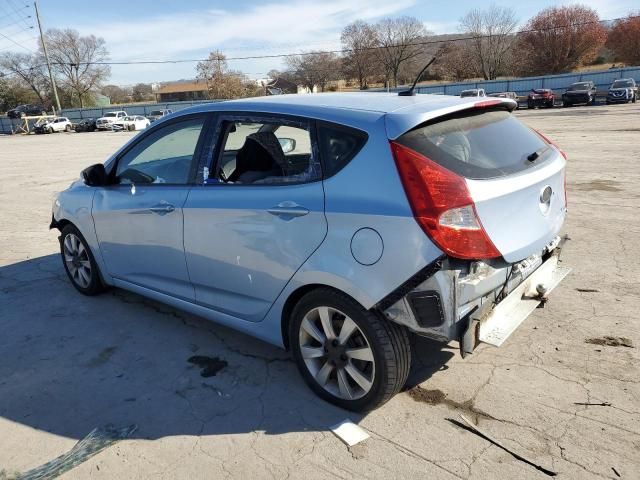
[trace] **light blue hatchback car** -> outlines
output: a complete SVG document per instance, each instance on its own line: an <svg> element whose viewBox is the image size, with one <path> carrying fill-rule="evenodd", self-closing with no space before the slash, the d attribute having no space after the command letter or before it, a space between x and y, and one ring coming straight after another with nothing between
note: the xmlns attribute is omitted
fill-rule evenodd
<svg viewBox="0 0 640 480"><path fill-rule="evenodd" d="M322 397L345 408L364 412L385 402L404 386L411 363L410 332L443 341L458 340L462 355L472 352L479 341L499 346L569 272L559 262L560 232L566 213L564 154L550 141L510 115L516 104L510 99L465 99L443 96L352 93L346 94L288 95L207 104L167 115L133 138L103 164L94 165L54 200L52 228L59 228L63 264L74 287L91 296L110 286L126 289L226 325L291 350L304 379Z"/></svg>

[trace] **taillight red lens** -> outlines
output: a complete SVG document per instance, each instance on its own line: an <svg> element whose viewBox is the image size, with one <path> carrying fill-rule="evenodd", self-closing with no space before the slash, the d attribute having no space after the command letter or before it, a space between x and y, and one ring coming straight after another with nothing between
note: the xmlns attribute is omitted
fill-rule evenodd
<svg viewBox="0 0 640 480"><path fill-rule="evenodd" d="M484 100L486 101L481 101L474 104L474 108L478 108L478 109L491 107L496 106L503 103L501 100Z"/></svg>
<svg viewBox="0 0 640 480"><path fill-rule="evenodd" d="M478 217L464 179L408 147L392 141L391 147L401 179L415 219L427 235L446 253L454 258L471 259L496 258L501 255L488 237Z"/></svg>

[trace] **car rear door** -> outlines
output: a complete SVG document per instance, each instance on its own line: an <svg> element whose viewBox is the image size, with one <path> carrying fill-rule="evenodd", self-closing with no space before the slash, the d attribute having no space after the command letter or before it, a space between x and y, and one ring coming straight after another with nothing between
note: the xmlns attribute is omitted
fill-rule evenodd
<svg viewBox="0 0 640 480"><path fill-rule="evenodd" d="M565 155L543 137L520 122L504 109L490 107L467 110L437 118L414 128L399 137L397 141L464 178L478 218L487 235L505 260L515 262L539 252L558 234L566 216L565 177Z"/></svg>
<svg viewBox="0 0 640 480"><path fill-rule="evenodd" d="M184 207L185 253L197 303L244 320L260 321L297 270L323 241L328 226L324 214L324 196L317 150L312 147L315 137L311 122L303 120L225 114L219 118L214 140L219 146L208 166L211 175L204 184L192 187ZM267 171L274 156L282 157L277 145L271 143L274 154L267 155L259 148L247 148L255 143L247 137L273 140L272 134L277 138L293 138L296 148L284 154L286 167L278 172Z"/></svg>
<svg viewBox="0 0 640 480"><path fill-rule="evenodd" d="M183 207L194 178L199 158L207 117L203 115L193 115L179 118L145 134L120 155L111 174L112 184L97 189L93 201L92 213L101 253L110 276L117 280L126 282L191 301L195 298L185 261L183 242Z"/></svg>

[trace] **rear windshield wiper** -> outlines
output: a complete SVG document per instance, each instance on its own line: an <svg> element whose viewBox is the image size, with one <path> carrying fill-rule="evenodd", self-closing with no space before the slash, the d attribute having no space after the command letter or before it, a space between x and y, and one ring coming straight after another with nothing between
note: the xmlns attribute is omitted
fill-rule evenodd
<svg viewBox="0 0 640 480"><path fill-rule="evenodd" d="M534 162L539 158L543 152L547 150L548 146L546 146L537 150L530 154L526 157L528 161L533 163Z"/></svg>

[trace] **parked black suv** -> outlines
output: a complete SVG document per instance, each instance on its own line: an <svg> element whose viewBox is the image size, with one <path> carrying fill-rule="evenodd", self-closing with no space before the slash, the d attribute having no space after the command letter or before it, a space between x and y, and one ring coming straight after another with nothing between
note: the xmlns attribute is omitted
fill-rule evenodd
<svg viewBox="0 0 640 480"><path fill-rule="evenodd" d="M41 105L28 104L24 105L20 105L11 110L6 113L9 118L21 118L25 116L33 116L46 115L46 109Z"/></svg>
<svg viewBox="0 0 640 480"><path fill-rule="evenodd" d="M587 81L585 82L577 82L570 85L562 95L563 108L564 107L572 106L578 104L582 104L591 105L595 104L597 91L596 87L592 81Z"/></svg>

